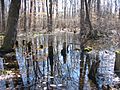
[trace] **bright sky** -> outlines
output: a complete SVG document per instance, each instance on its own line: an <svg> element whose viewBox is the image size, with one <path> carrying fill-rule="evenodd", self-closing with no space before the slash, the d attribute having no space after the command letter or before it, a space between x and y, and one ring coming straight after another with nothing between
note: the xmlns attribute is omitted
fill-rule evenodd
<svg viewBox="0 0 120 90"><path fill-rule="evenodd" d="M58 5L59 9L59 11L63 11L64 3L62 6L62 1L66 1L64 0L57 0L59 1ZM112 1L110 0L101 0L101 4L102 6L105 2L105 5L107 5L107 1L110 3ZM115 7L115 1L118 2L120 2L120 0L112 0L113 11L114 13ZM9 6L9 0L5 0L5 4L7 4L4 6ZM70 6L70 0L66 0L67 2L68 9ZM78 6L80 6L80 2L77 3L77 1L78 1L80 0L76 0L76 4L78 4ZM117 5L117 9L118 7L119 9L120 5ZM79 7L75 7L78 8L79 8ZM41 0L37 0L39 1ZM73 1L75 0L71 0ZM45 0L45 1L46 1L47 0Z"/></svg>

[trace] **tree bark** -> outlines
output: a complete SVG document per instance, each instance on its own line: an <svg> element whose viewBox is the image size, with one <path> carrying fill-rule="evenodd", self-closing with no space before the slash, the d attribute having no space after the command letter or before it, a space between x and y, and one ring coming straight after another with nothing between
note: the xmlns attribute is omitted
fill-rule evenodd
<svg viewBox="0 0 120 90"><path fill-rule="evenodd" d="M56 19L58 19L58 0L56 0Z"/></svg>
<svg viewBox="0 0 120 90"><path fill-rule="evenodd" d="M64 19L66 19L66 5L67 1L65 0L64 3Z"/></svg>
<svg viewBox="0 0 120 90"><path fill-rule="evenodd" d="M52 32L52 0L49 0L49 16L50 14L49 19L49 32Z"/></svg>
<svg viewBox="0 0 120 90"><path fill-rule="evenodd" d="M119 20L120 18L120 7L119 9Z"/></svg>
<svg viewBox="0 0 120 90"><path fill-rule="evenodd" d="M31 30L30 31L31 27L31 25L32 19L31 21L32 16L32 12L33 4L33 0L30 0L30 10L29 23L29 33Z"/></svg>
<svg viewBox="0 0 120 90"><path fill-rule="evenodd" d="M99 17L100 13L100 0L97 0L97 14Z"/></svg>
<svg viewBox="0 0 120 90"><path fill-rule="evenodd" d="M89 15L88 7L87 0L85 0L86 13L86 21L89 25L90 30L92 30L93 29L91 23Z"/></svg>
<svg viewBox="0 0 120 90"><path fill-rule="evenodd" d="M80 60L81 58L80 66L81 67L82 67L82 68L81 68L80 68L80 73L79 82L79 90L83 89L83 86L81 82L82 78L82 75L83 67L81 66L83 66L83 64L84 60L83 62L84 54L84 45L83 45L85 32L84 20L85 22L84 17L85 13L84 12L84 4L85 4L84 0L81 0L81 4L80 15L81 19L80 17L80 44L81 42L80 47L81 51Z"/></svg>
<svg viewBox="0 0 120 90"><path fill-rule="evenodd" d="M80 20L80 25L81 23L80 28L80 37L82 37L83 36L85 27L84 26L84 14L85 16L84 11L84 0L81 0L81 4L80 17L81 17Z"/></svg>
<svg viewBox="0 0 120 90"><path fill-rule="evenodd" d="M33 13L33 31L37 30L36 29L36 0L32 1L34 2Z"/></svg>
<svg viewBox="0 0 120 90"><path fill-rule="evenodd" d="M47 17L47 22L48 32L49 30L49 16L48 5L48 0L46 0L46 5Z"/></svg>
<svg viewBox="0 0 120 90"><path fill-rule="evenodd" d="M2 32L5 32L5 15L4 11L5 7L4 0L1 0L1 5L2 17Z"/></svg>
<svg viewBox="0 0 120 90"><path fill-rule="evenodd" d="M27 29L26 22L27 21L26 14L26 0L24 0L24 30L26 33L26 27Z"/></svg>
<svg viewBox="0 0 120 90"><path fill-rule="evenodd" d="M59 26L58 19L58 0L56 0L56 28L60 27Z"/></svg>
<svg viewBox="0 0 120 90"><path fill-rule="evenodd" d="M3 44L1 48L2 49L6 51L7 50L11 50L13 48L14 44L15 40L16 42L17 31L17 27L19 16L19 11L21 3L21 0L11 0L11 2L9 12L7 23L6 31L7 31L5 36Z"/></svg>
<svg viewBox="0 0 120 90"><path fill-rule="evenodd" d="M42 29L45 29L45 17L44 12L45 14L44 2L42 0L42 6L43 18L43 24Z"/></svg>

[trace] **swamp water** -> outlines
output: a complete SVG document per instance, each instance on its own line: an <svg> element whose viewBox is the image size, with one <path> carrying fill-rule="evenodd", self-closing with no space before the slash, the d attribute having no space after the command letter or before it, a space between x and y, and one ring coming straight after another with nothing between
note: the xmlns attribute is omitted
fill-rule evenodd
<svg viewBox="0 0 120 90"><path fill-rule="evenodd" d="M94 50L90 52L90 56L89 60L85 59L88 57L85 54L83 64L81 67L80 52L79 48L80 46L79 41L77 35L72 34L60 33L58 34L52 35L53 39L52 38L53 52L53 74L51 77L51 70L50 61L48 57L48 47L49 35L45 34L38 34L32 35L34 36L30 38L26 38L32 43L30 52L28 52L28 48L24 45L23 44L22 40L23 42L24 37L18 37L19 47L16 48L16 50L15 54L18 65L18 74L12 73L8 73L6 74L1 71L5 71L4 66L5 61L2 57L0 60L0 72L1 70L0 77L0 90L7 90L5 89L12 90L17 90L15 89L22 90L80 90L78 89L87 90L97 90L96 86L92 82L88 77L88 74L93 61L95 61L96 57L96 53ZM104 53L106 51L100 51L99 53L99 57L101 61L99 66L98 71L97 83L99 87L97 88L101 89L102 85L102 84L111 85L115 82L119 82L119 77L117 81L113 80L114 72L114 68L115 56L113 52L109 53L112 55L108 55ZM61 50L63 49L64 43L65 41L66 45L66 63L64 63L63 57L61 54ZM14 77L17 77L17 84L15 81ZM107 56L111 56L112 57L107 57Z"/></svg>

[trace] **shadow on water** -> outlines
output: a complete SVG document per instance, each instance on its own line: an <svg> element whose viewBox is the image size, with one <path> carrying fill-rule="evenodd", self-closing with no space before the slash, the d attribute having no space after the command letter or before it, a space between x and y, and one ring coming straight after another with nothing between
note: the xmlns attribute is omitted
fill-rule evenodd
<svg viewBox="0 0 120 90"><path fill-rule="evenodd" d="M9 74L5 74L4 71L4 59L0 57L0 90L4 90L7 88L11 89L26 90L80 90L78 89L85 90L95 90L97 89L95 85L89 80L88 75L91 66L93 61L97 58L95 58L95 53L94 51L90 53L90 55L85 54L83 60L80 60L80 47L79 43L77 39L77 35L65 33L58 33L60 34L53 35L41 34L35 35L27 40L26 40L22 38L18 38L18 42L16 46L16 54L15 52L17 62L19 67L18 68L18 72L20 73ZM98 69L100 71L98 72L107 71L105 70L101 70L103 65ZM98 83L100 86L100 78L99 80L97 79L99 83Z"/></svg>

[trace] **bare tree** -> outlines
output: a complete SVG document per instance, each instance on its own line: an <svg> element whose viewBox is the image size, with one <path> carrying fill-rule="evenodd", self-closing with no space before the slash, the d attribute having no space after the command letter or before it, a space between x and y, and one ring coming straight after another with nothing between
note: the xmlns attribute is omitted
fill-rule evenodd
<svg viewBox="0 0 120 90"><path fill-rule="evenodd" d="M120 0L118 1L119 7L119 20L120 18Z"/></svg>
<svg viewBox="0 0 120 90"><path fill-rule="evenodd" d="M32 19L31 21L32 16L32 12L33 4L33 0L30 0L30 7L29 20L29 31L31 31L31 25Z"/></svg>
<svg viewBox="0 0 120 90"><path fill-rule="evenodd" d="M119 9L119 20L120 18L120 7Z"/></svg>
<svg viewBox="0 0 120 90"><path fill-rule="evenodd" d="M100 16L100 0L97 0L97 15Z"/></svg>
<svg viewBox="0 0 120 90"><path fill-rule="evenodd" d="M49 37L48 37L48 57L50 61L51 75L53 75L53 36L52 35L49 35ZM46 8L47 8L47 26L48 26L48 32L52 32L52 0L49 0L49 9L48 9L48 4L47 3L48 3L48 1L46 0ZM49 10L49 11L48 11Z"/></svg>
<svg viewBox="0 0 120 90"><path fill-rule="evenodd" d="M32 1L34 2L33 13L33 29L35 32L36 28L36 0Z"/></svg>
<svg viewBox="0 0 120 90"><path fill-rule="evenodd" d="M56 0L56 17L58 20L58 0Z"/></svg>
<svg viewBox="0 0 120 90"><path fill-rule="evenodd" d="M70 1L69 13L69 17L71 17L71 13L72 5L73 1L72 0L68 0Z"/></svg>
<svg viewBox="0 0 120 90"><path fill-rule="evenodd" d="M85 28L84 23L85 25L84 21L85 22L84 18L85 12L84 11L84 7L85 3L84 0L81 0L81 4L80 15L80 41L81 45L80 43L81 55L80 54L81 58L80 56L81 61L80 66L83 67L83 63L84 61L83 62L84 54L84 47L83 43L85 32ZM83 69L80 69L80 76L79 81L80 79L79 83L80 81L79 90L83 89L83 84L81 83L82 81L81 80L85 81L84 80L82 76L82 73Z"/></svg>
<svg viewBox="0 0 120 90"><path fill-rule="evenodd" d="M49 30L51 33L52 31L52 0L49 0L49 27L50 25Z"/></svg>
<svg viewBox="0 0 120 90"><path fill-rule="evenodd" d="M45 14L44 2L42 0L42 8L43 16L42 14L43 18L42 16L43 20L43 27L41 28L45 29L45 19L44 12Z"/></svg>
<svg viewBox="0 0 120 90"><path fill-rule="evenodd" d="M2 17L2 32L5 32L5 7L4 0L1 0L1 5Z"/></svg>
<svg viewBox="0 0 120 90"><path fill-rule="evenodd" d="M56 27L58 28L59 24L58 26L59 22L58 24L58 0L56 0L56 22L57 20L56 25L57 23Z"/></svg>
<svg viewBox="0 0 120 90"><path fill-rule="evenodd" d="M66 19L66 10L67 0L64 0L64 19Z"/></svg>
<svg viewBox="0 0 120 90"><path fill-rule="evenodd" d="M27 18L26 13L26 0L24 0L24 30L25 32L27 27L26 24L27 19L26 16Z"/></svg>

